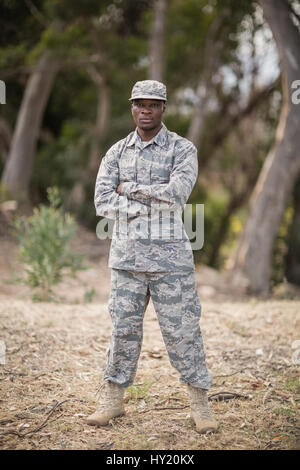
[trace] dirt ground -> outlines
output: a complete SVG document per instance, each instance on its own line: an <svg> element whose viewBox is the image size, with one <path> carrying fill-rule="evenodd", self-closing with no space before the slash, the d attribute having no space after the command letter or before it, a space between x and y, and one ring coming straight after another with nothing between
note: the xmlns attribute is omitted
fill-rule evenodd
<svg viewBox="0 0 300 470"><path fill-rule="evenodd" d="M112 420L108 426L101 428L91 427L85 424L85 418L94 411L97 405L96 392L100 384L111 327L107 306L110 282L110 271L107 267L108 243L99 241L94 235L82 229L73 246L86 255L89 267L75 278L67 278L55 289L59 302L32 302L30 289L13 281L14 277L23 271L16 258L17 248L11 239L0 239L0 340L6 347L6 355L1 357L0 372L0 449L127 449L175 450L183 449L299 449L299 415L300 386L299 375L300 353L300 301L298 296L281 293L265 300L245 296L238 290L230 289L225 277L209 268L197 267L197 286L202 305L200 324L206 349L207 362L214 381L209 396L211 409L220 426L216 434L198 435L189 418L187 389L179 383L177 371L170 366L152 304L147 309L144 325L144 340L135 383L125 391L126 416Z"/></svg>

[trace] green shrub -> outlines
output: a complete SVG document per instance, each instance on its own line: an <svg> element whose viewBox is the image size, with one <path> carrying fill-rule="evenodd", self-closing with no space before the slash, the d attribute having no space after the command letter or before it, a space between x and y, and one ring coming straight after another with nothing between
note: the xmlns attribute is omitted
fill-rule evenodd
<svg viewBox="0 0 300 470"><path fill-rule="evenodd" d="M16 230L16 237L19 243L19 260L24 265L24 269L27 275L24 279L19 279L23 282L33 288L40 288L41 295L34 295L32 300L55 300L52 288L61 281L65 268L69 269L69 274L74 276L77 271L86 268L83 264L83 259L82 255L73 253L70 248L70 241L74 236L76 232L76 223L73 217L67 213L64 214L60 206L61 202L58 188L54 187L47 190L50 205L46 206L41 204L38 208L34 208L33 215L29 217L20 217L14 221L14 226Z"/></svg>

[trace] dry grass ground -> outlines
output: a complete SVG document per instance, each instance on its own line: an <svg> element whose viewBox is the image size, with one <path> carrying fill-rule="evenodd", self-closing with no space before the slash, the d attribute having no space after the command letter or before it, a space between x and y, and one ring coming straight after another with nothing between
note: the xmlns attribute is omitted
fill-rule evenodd
<svg viewBox="0 0 300 470"><path fill-rule="evenodd" d="M213 377L213 385L209 393L212 412L220 424L217 434L198 435L188 417L188 399L185 387L179 383L177 373L169 364L153 307L150 302L145 318L143 345L135 384L126 391L126 416L114 419L107 427L95 428L85 425L85 417L94 411L97 405L96 391L100 382L111 325L106 305L109 292L109 271L106 267L106 245L89 255L90 269L81 273L77 279L66 280L57 288L61 301L56 303L32 302L28 288L8 282L12 273L20 271L15 259L15 247L9 240L1 242L0 287L0 311L1 339L6 345L6 362L0 366L1 406L0 425L0 445L2 449L197 449L299 449L299 407L300 393L298 353L292 346L294 341L300 340L299 318L300 300L269 299L264 301L253 298L233 297L222 285L218 290L208 279L212 272L206 271L205 283L201 269L197 272L198 287L203 309L200 323L206 348L208 366ZM76 242L83 243L87 252L92 248L87 235Z"/></svg>

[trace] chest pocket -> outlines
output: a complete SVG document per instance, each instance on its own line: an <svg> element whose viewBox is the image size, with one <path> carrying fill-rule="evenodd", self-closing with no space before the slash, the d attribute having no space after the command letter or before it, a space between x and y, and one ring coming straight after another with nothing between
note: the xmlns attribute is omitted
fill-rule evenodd
<svg viewBox="0 0 300 470"><path fill-rule="evenodd" d="M130 154L132 155L122 155L119 161L119 172L120 182L131 182L136 181L136 174L135 159L134 154Z"/></svg>
<svg viewBox="0 0 300 470"><path fill-rule="evenodd" d="M172 171L172 165L165 162L160 164L160 163L155 164L157 163L152 162L151 173L151 182L154 183L168 183L170 179L171 169Z"/></svg>

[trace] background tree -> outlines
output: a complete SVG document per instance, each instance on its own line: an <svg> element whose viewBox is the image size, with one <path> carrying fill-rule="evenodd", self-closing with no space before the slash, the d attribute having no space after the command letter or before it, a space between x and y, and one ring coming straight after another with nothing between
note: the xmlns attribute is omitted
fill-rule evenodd
<svg viewBox="0 0 300 470"><path fill-rule="evenodd" d="M300 140L299 129L300 109L292 100L292 83L298 79L300 71L300 37L299 30L294 23L288 1L280 0L276 4L269 0L260 0L265 16L272 30L278 49L281 62L283 97L282 109L275 142L266 159L250 200L249 212L237 254L235 268L243 271L249 280L249 287L252 292L265 293L269 291L269 286L273 245L287 201L300 170L300 161L299 154Z"/></svg>
<svg viewBox="0 0 300 470"><path fill-rule="evenodd" d="M289 232L288 244L288 248L286 258L286 268L285 273L287 281L295 284L300 285L300 178L298 177L294 187L292 196L293 202L293 217Z"/></svg>
<svg viewBox="0 0 300 470"><path fill-rule="evenodd" d="M21 203L27 202L29 184L32 172L33 164L33 159L43 115L56 74L59 68L59 62L55 58L50 51L44 51L37 64L28 81L20 108L8 156L6 160L1 182L4 187Z"/></svg>
<svg viewBox="0 0 300 470"><path fill-rule="evenodd" d="M166 30L168 15L168 4L170 0L154 0L154 16L152 29L150 34L149 43L149 79L154 80L163 81L164 77L165 58L166 38Z"/></svg>

